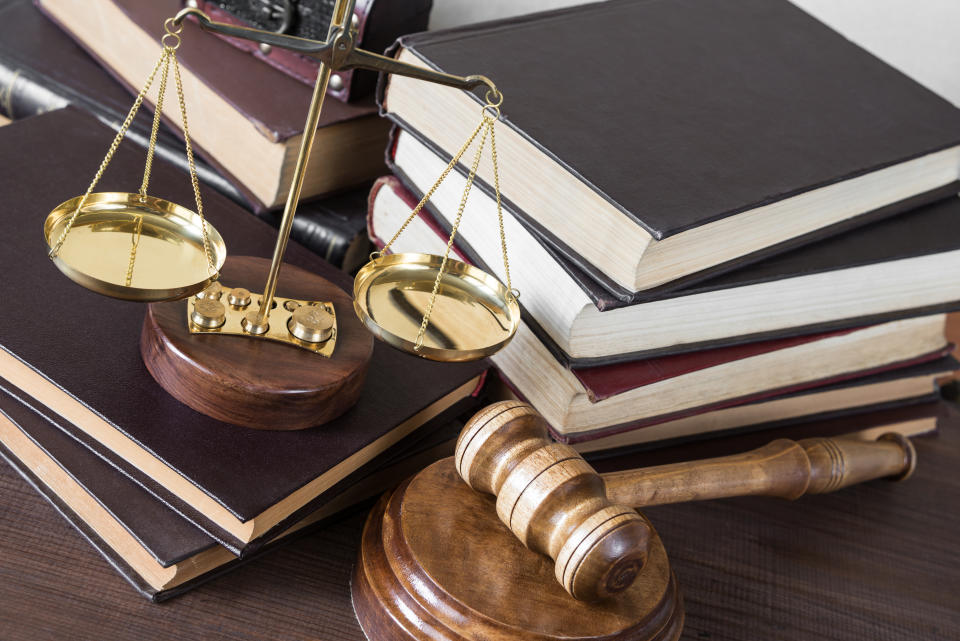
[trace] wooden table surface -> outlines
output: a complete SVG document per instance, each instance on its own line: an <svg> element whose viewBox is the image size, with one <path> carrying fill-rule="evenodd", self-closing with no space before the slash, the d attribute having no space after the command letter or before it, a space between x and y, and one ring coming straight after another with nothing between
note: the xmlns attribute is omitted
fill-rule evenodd
<svg viewBox="0 0 960 641"><path fill-rule="evenodd" d="M914 478L903 484L875 482L829 495L806 497L794 503L771 499L740 499L653 508L646 511L662 537L685 596L687 616L684 640L848 640L960 639L960 427L951 424L937 436L918 439L919 468ZM17 474L0 461L0 639L142 640L357 640L364 639L352 612L348 583L363 516L356 514L322 532L300 539L174 600L156 606L142 598L40 497Z"/></svg>

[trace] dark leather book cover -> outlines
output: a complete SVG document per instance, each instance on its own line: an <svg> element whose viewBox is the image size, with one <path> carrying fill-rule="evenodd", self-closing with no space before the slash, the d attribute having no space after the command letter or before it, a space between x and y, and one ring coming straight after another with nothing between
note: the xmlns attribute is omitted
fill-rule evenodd
<svg viewBox="0 0 960 641"><path fill-rule="evenodd" d="M891 407L871 406L856 412L835 416L817 416L788 424L767 424L700 439L658 444L607 452L599 452L586 455L599 473L737 454L759 447L779 438L800 439L814 437L836 437L864 430L911 421L935 419L938 428L943 422L956 422L951 406L934 395L919 401Z"/></svg>
<svg viewBox="0 0 960 641"><path fill-rule="evenodd" d="M96 103L98 111L119 123L123 120L133 101L129 93L107 73L70 38L43 16L30 0L1 0L0 5L0 55L17 63L10 71L15 74L34 72L48 79L51 84L50 91L56 95L70 90ZM5 113L8 117L16 119L65 106L69 99L63 99L61 103L45 104L38 100L32 107L25 102L19 104L16 92L5 87L3 104L23 108ZM149 113L140 113L134 126L149 134L152 119Z"/></svg>
<svg viewBox="0 0 960 641"><path fill-rule="evenodd" d="M465 398L441 413L366 464L361 466L328 489L282 520L254 540L248 542L241 540L209 519L201 512L75 425L65 420L49 408L41 404L19 388L0 377L0 398L11 397L60 430L101 460L118 474L141 487L145 492L203 532L211 539L239 557L249 556L307 516L324 506L358 481L378 473L384 468L434 445L437 432L435 428L479 409L479 399L474 397ZM178 562L181 557L160 555L168 562ZM181 554L195 553L188 550L180 550Z"/></svg>
<svg viewBox="0 0 960 641"><path fill-rule="evenodd" d="M92 496L120 523L161 566L167 567L197 554L216 544L214 539L152 496L141 487L75 440L59 426L64 421L48 411L43 411L29 403L30 399L11 394L12 389L0 391L0 411L11 421Z"/></svg>
<svg viewBox="0 0 960 641"><path fill-rule="evenodd" d="M47 409L32 406L13 395L0 390L0 419L5 417L85 492L93 498L160 566L167 568L178 563L191 563L191 559L217 546L217 542L93 452L71 436L61 421ZM36 477L29 464L0 443L4 458L77 529L83 534L134 587L153 600L162 600L182 593L237 566L237 560L228 560L195 577L159 590L152 586L123 557L121 553L96 534L95 528L66 504L66 498ZM462 423L441 421L431 422L431 427L422 434L413 434L353 475L352 485L377 476L380 485L386 487L392 479L399 482L409 471L406 461L417 461L449 444L450 453ZM281 531L265 545L241 558L249 560L296 535L314 530L335 517L331 516L292 532ZM344 485L331 490L317 509L334 500L351 486Z"/></svg>
<svg viewBox="0 0 960 641"><path fill-rule="evenodd" d="M378 342L360 402L340 419L319 428L295 432L264 432L223 424L195 412L177 402L153 381L140 359L138 343L144 310L140 305L102 297L82 289L61 275L46 255L41 229L45 216L57 204L84 191L113 134L90 117L70 108L7 125L0 132L0 193L5 194L8 232L0 240L0 263L6 275L0 289L10 310L0 322L0 346L10 362L21 361L102 417L109 424L171 467L241 521L249 520L416 413L483 374L485 363L438 364L405 355ZM205 193L206 218L221 232L231 255L271 256L275 235L268 225L249 215L238 215L237 206L216 193ZM139 183L143 158L138 149L122 144L101 183L103 191L134 189ZM162 163L155 163L151 193L184 204L192 201L191 185L178 170ZM292 242L285 261L318 274L349 289L350 278Z"/></svg>
<svg viewBox="0 0 960 641"><path fill-rule="evenodd" d="M335 0L314 0L310 2L275 4L269 8L242 0L198 0L198 7L216 21L270 31L276 31L297 37L323 41L327 39L330 20L335 4ZM433 0L358 0L354 6L354 24L358 46L374 53L382 53L399 35L426 30ZM247 40L222 36L227 41L296 79L312 87L318 74L319 60L277 47L263 49L256 43ZM377 72L351 69L333 73L326 94L342 100L353 100L369 95L376 85Z"/></svg>
<svg viewBox="0 0 960 641"><path fill-rule="evenodd" d="M724 264L703 270L660 286L640 291L632 291L621 286L586 260L542 225L528 216L505 195L501 197L504 214L513 217L541 245L563 272L577 284L601 312L631 305L720 288L721 283L728 282L744 285L786 277L789 273L763 272L762 276L754 274L750 266L790 251L803 256L802 250L842 235L850 241L850 232L868 225L945 200L960 193L960 179L934 189L868 212L833 226L755 252ZM396 164L396 147L401 133L412 136L448 163L451 156L415 130L393 125L384 159L388 168L402 180L404 186L415 194L421 192L402 168ZM435 220L430 223L439 226L445 235L450 232L445 217L439 214L431 202L426 207ZM803 273L811 273L832 268L828 252L816 255L828 260L827 264L817 265L815 257ZM493 193L486 184L479 181L473 185L492 203ZM454 169L466 177L467 169L459 163ZM459 236L457 241L469 247L469 240Z"/></svg>
<svg viewBox="0 0 960 641"><path fill-rule="evenodd" d="M644 295L629 305L641 306L645 303L738 288L766 282L786 281L792 278L960 250L960 235L943 232L953 227L960 213L960 199L954 194L875 222L763 260L672 291ZM760 334L734 337L701 343L677 345L662 349L598 358L573 358L564 352L521 303L521 313L524 321L558 361L571 369L592 367L773 340L852 328L920 315L953 311L960 308L960 300L952 303L931 307L911 308L823 323L812 323ZM380 178L373 187L368 202L371 208L378 189L388 187L413 208L420 198L401 169L392 164L389 147L386 158L395 175ZM559 269L567 270L597 304L594 294L601 289L584 273L555 253ZM419 214L422 221L445 240L449 235L449 227L429 201ZM454 247L460 259L487 269L486 265L463 235L458 235ZM372 208L368 213L368 232L375 244L383 245L381 232L372 227ZM624 302L608 301L597 309L604 311L626 306Z"/></svg>
<svg viewBox="0 0 960 641"><path fill-rule="evenodd" d="M61 498L31 472L7 447L0 443L0 457L30 485L34 490L48 501L51 505L81 536L97 550L108 564L116 570L133 588L152 601L156 601L156 591L149 585L88 525L71 510Z"/></svg>
<svg viewBox="0 0 960 641"><path fill-rule="evenodd" d="M741 0L733 3L702 0L615 0L403 37L397 42L431 67L453 74L481 73L493 79L505 97L503 122L638 224L659 239L810 190L960 144L960 110L832 30L786 0Z"/></svg>
<svg viewBox="0 0 960 641"><path fill-rule="evenodd" d="M60 108L71 104L90 113L116 129L123 122L133 101L131 94L69 37L43 16L30 0L0 0L0 97L0 113L13 120ZM157 154L185 169L187 164L182 141L164 126L158 137ZM200 180L238 201L243 199L235 187L199 158L196 166ZM153 119L148 110L141 110L130 126L131 140L145 146L148 142Z"/></svg>

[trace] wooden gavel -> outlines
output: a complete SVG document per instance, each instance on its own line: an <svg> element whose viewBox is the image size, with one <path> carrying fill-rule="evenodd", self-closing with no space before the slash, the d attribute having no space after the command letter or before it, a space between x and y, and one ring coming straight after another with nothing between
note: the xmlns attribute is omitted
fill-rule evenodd
<svg viewBox="0 0 960 641"><path fill-rule="evenodd" d="M650 527L634 508L697 500L750 495L764 495L795 499L805 494L820 494L877 478L907 479L916 466L915 449L905 436L889 432L873 442L848 438L778 439L762 447L742 454L599 475L573 448L550 440L545 420L529 405L518 401L503 401L484 408L466 424L458 439L454 463L459 474L473 489L495 495L499 518L530 549L550 556L555 562L555 576L572 597L587 601L600 600L630 587L646 561Z"/></svg>

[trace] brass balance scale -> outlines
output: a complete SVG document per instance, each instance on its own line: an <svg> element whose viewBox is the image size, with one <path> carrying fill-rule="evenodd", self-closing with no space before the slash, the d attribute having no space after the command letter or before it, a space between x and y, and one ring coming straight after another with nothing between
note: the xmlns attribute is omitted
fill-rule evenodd
<svg viewBox="0 0 960 641"><path fill-rule="evenodd" d="M335 287L306 287L310 291L331 292L328 301L276 296L283 260L331 72L358 68L406 76L468 90L486 87L480 121L438 179L390 241L356 275L352 305L360 323L376 337L398 349L428 359L447 362L474 360L493 354L509 342L519 324L518 292L511 287L500 200L495 131L503 96L489 79L480 75L459 77L411 65L355 47L355 32L351 30L354 0L337 0L327 41L322 42L211 21L201 10L187 7L165 22L161 54L85 194L62 203L49 214L43 227L50 257L64 274L87 289L115 298L151 303L141 347L148 369L167 391L197 410L226 421L253 427L296 429L328 421L355 401L361 385L353 384L351 393L321 377L316 388L335 389L342 408L285 423L283 414L266 417L263 412L285 406L290 390L305 385L270 371L297 358L304 371L322 371L324 362L303 363L303 357L284 354L272 359L264 341L328 360L328 368L344 354L353 360L334 375L362 380L371 350L339 345L348 338L347 323ZM192 16L202 29L287 49L318 59L320 64L278 236L262 293L251 293L251 281L228 286L220 281L221 271L230 269L224 239L205 219L194 162L177 54L185 19ZM506 284L477 267L448 257L487 141L490 145ZM388 254L391 246L473 144L477 143L463 196L443 256L421 253ZM195 211L147 194L159 120L172 68L196 207ZM152 133L139 193L95 192L96 186L158 74L159 84ZM162 322L165 307L185 298L190 299L176 329ZM210 348L210 335L244 336L247 347ZM225 403L210 397L230 386L236 388ZM302 271L295 277L303 282L323 279ZM233 270L247 281L258 270ZM164 345L151 350L144 346L153 339ZM169 360L157 362L147 352ZM248 387L255 378L259 388Z"/></svg>

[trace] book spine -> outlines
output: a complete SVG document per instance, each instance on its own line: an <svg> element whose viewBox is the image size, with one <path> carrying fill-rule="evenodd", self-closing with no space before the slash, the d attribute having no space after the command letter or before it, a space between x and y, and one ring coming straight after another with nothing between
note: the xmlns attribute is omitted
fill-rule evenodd
<svg viewBox="0 0 960 641"><path fill-rule="evenodd" d="M338 268L349 271L358 266L354 257L366 244L365 221L362 211L357 218L346 217L340 218L331 215L322 208L315 210L308 205L304 205L298 211L293 223L291 238L322 257L328 262ZM269 211L259 215L274 227L278 227L283 212Z"/></svg>
<svg viewBox="0 0 960 641"><path fill-rule="evenodd" d="M0 53L0 114L12 120L28 117L67 106L70 102L65 98L41 84L30 70L21 68Z"/></svg>
<svg viewBox="0 0 960 641"><path fill-rule="evenodd" d="M768 390L680 411L589 431L572 433L563 433L550 426L549 430L554 439L565 444L574 444L593 440L717 410L760 402L783 396L799 393L866 377L935 361L949 355L953 349L954 345L948 344L943 348L905 360L839 375Z"/></svg>

